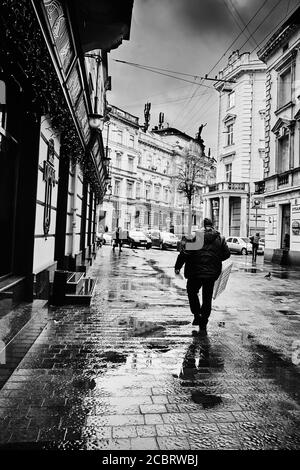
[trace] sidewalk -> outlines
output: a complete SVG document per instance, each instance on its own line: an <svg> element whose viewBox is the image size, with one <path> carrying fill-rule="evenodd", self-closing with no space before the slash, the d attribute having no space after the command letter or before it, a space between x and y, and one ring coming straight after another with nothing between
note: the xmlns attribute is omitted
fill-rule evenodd
<svg viewBox="0 0 300 470"><path fill-rule="evenodd" d="M236 263L227 291L216 300L206 339L194 334L182 279L173 279L173 263L177 252L167 252L124 249L121 255L112 252L110 247L102 247L89 274L98 278L95 295L90 307L66 307L49 309L46 327L0 392L0 443L17 448L21 445L45 449L143 449L147 450L250 449L298 449L300 444L299 367L291 362L291 343L299 336L299 314L283 314L280 310L297 311L299 292L296 279L264 278L265 272L249 273L243 264Z"/></svg>

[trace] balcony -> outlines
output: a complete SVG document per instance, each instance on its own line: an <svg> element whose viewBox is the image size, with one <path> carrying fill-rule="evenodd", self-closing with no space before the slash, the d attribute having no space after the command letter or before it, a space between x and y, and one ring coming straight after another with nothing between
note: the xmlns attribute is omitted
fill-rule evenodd
<svg viewBox="0 0 300 470"><path fill-rule="evenodd" d="M298 187L300 184L300 167L298 167L284 172L279 174L275 174L266 178L263 182L258 183L264 183L265 187L265 193L271 193L279 191L281 192L285 190L289 190L294 187Z"/></svg>
<svg viewBox="0 0 300 470"><path fill-rule="evenodd" d="M234 192L244 193L249 191L249 183L243 182L221 182L219 183L214 184L208 186L208 192L229 192L236 193Z"/></svg>

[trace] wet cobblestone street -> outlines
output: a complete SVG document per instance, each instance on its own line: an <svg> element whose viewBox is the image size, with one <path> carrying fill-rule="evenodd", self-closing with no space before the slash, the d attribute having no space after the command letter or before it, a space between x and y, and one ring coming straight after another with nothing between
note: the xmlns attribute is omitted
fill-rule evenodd
<svg viewBox="0 0 300 470"><path fill-rule="evenodd" d="M96 292L90 307L42 307L48 320L45 327L0 392L0 444L17 446L23 443L45 449L131 450L270 449L299 449L300 445L300 369L293 348L299 338L300 313L299 306L299 272L272 267L271 280L264 277L271 269L260 259L254 269L242 256L233 257L234 268L226 291L215 300L207 336L199 336L192 326L183 279L173 277L173 267L177 252L168 252L124 249L121 254L112 252L111 247L103 246L88 274L97 278Z"/></svg>

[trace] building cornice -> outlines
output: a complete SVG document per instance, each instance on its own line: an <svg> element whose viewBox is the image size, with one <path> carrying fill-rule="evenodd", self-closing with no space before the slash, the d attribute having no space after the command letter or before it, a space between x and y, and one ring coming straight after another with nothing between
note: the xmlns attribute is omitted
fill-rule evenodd
<svg viewBox="0 0 300 470"><path fill-rule="evenodd" d="M293 33L299 29L300 19L300 8L298 8L287 20L271 37L266 43L258 52L257 54L260 60L266 62L267 59L292 36Z"/></svg>

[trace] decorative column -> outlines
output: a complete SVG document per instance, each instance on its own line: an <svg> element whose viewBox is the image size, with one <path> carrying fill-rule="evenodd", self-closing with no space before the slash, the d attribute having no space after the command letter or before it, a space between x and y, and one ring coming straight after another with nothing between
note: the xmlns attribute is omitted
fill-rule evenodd
<svg viewBox="0 0 300 470"><path fill-rule="evenodd" d="M218 229L221 234L223 231L223 196L219 196L219 200L218 219Z"/></svg>
<svg viewBox="0 0 300 470"><path fill-rule="evenodd" d="M212 219L212 212L211 199L209 198L207 198L206 215L207 218Z"/></svg>
<svg viewBox="0 0 300 470"><path fill-rule="evenodd" d="M229 231L229 196L224 196L223 199L223 220L222 235L226 237L230 236Z"/></svg>
<svg viewBox="0 0 300 470"><path fill-rule="evenodd" d="M241 204L240 223L240 236L242 237L246 237L247 235L247 196L242 196L241 199Z"/></svg>

